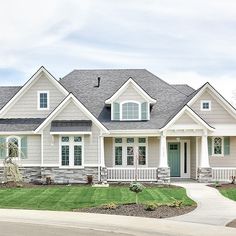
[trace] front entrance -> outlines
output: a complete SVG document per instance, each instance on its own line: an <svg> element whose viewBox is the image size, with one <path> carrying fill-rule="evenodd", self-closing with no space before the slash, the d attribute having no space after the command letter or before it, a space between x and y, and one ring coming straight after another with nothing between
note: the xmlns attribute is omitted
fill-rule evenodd
<svg viewBox="0 0 236 236"><path fill-rule="evenodd" d="M168 164L170 168L170 176L173 177L180 177L180 143L178 142L173 142L169 143L168 144Z"/></svg>

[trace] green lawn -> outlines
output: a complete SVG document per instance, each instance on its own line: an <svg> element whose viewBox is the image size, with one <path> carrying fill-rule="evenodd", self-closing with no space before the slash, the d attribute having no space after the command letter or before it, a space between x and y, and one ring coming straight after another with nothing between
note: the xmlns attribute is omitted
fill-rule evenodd
<svg viewBox="0 0 236 236"><path fill-rule="evenodd" d="M54 187L23 188L12 188L0 189L0 208L12 208L33 209L56 210L62 210L66 211L78 208L97 206L111 202L120 203L135 203L135 194L129 191L128 187L121 187L97 188L86 186L56 186ZM146 187L143 192L139 194L139 201L142 203L152 202L161 203L169 203L175 200L182 200L184 205L191 205L195 204L186 194L185 189L181 188L171 188L165 187L161 188L155 187Z"/></svg>
<svg viewBox="0 0 236 236"><path fill-rule="evenodd" d="M220 191L220 193L226 197L232 200L236 201L236 188L225 188L225 189L223 188L218 190Z"/></svg>

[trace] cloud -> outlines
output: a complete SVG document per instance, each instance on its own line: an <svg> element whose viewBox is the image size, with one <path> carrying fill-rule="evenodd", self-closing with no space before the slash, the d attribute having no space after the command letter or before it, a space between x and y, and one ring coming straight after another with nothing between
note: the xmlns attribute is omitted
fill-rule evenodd
<svg viewBox="0 0 236 236"><path fill-rule="evenodd" d="M68 73L75 68L146 68L172 83L178 81L198 87L203 83L209 81L224 94L230 94L235 80L236 47L235 43L236 37L235 27L236 23L235 13L236 9L236 2L228 0L223 1L219 0L188 0L164 0L118 0L57 0L43 1L25 0L21 1L9 0L0 2L0 75L1 83L7 83L6 73L1 77L1 71L8 71L10 78L14 77L14 83L22 83L34 73L40 65L44 65L57 77L61 77Z"/></svg>

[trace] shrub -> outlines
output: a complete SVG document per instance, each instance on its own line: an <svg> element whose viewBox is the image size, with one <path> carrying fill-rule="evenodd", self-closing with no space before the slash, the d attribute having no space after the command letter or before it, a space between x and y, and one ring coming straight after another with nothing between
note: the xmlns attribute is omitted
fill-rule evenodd
<svg viewBox="0 0 236 236"><path fill-rule="evenodd" d="M87 175L87 184L91 185L93 182L93 176L91 175Z"/></svg>
<svg viewBox="0 0 236 236"><path fill-rule="evenodd" d="M220 181L215 181L214 185L216 188L221 186L222 185L218 182Z"/></svg>
<svg viewBox="0 0 236 236"><path fill-rule="evenodd" d="M231 184L235 184L236 182L236 176L231 176L232 182L231 180Z"/></svg>
<svg viewBox="0 0 236 236"><path fill-rule="evenodd" d="M105 204L101 206L102 209L109 210L113 210L117 209L118 205L112 202L112 203Z"/></svg>
<svg viewBox="0 0 236 236"><path fill-rule="evenodd" d="M144 209L147 211L155 211L157 209L158 205L154 203L148 203L146 204Z"/></svg>
<svg viewBox="0 0 236 236"><path fill-rule="evenodd" d="M174 207L178 208L182 206L183 202L180 200L176 200L171 203L170 203L166 205L170 207Z"/></svg>

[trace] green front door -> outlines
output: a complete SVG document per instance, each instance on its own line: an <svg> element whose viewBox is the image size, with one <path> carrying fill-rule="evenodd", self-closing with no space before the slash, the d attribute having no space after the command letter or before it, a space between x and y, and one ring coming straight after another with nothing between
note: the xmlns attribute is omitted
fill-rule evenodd
<svg viewBox="0 0 236 236"><path fill-rule="evenodd" d="M177 143L168 143L168 162L170 169L170 173L171 177L180 177L180 143L176 142Z"/></svg>

